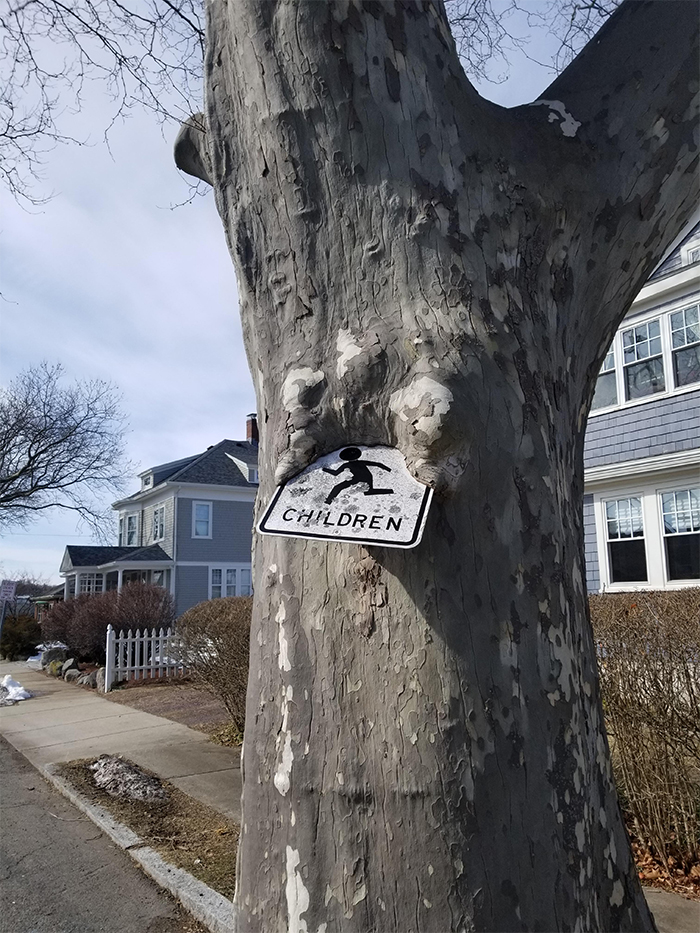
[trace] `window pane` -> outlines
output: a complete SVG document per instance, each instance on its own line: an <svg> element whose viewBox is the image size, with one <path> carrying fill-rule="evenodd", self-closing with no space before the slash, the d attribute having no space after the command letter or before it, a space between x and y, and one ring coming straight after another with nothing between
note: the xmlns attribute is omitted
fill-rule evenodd
<svg viewBox="0 0 700 933"><path fill-rule="evenodd" d="M679 387L692 384L700 381L700 344L681 350L673 351L674 378L676 387Z"/></svg>
<svg viewBox="0 0 700 933"><path fill-rule="evenodd" d="M196 504L196 520L208 520L209 514L209 508L208 504Z"/></svg>
<svg viewBox="0 0 700 933"><path fill-rule="evenodd" d="M222 593L222 589L221 585L212 585L212 598L221 598Z"/></svg>
<svg viewBox="0 0 700 933"><path fill-rule="evenodd" d="M625 368L626 396L628 400L644 397L660 392L666 391L662 358L658 357L644 362L631 365Z"/></svg>
<svg viewBox="0 0 700 933"><path fill-rule="evenodd" d="M212 575L212 584L221 584L222 580L222 569L212 569L211 573Z"/></svg>
<svg viewBox="0 0 700 933"><path fill-rule="evenodd" d="M236 596L236 569L226 569L226 596Z"/></svg>
<svg viewBox="0 0 700 933"><path fill-rule="evenodd" d="M617 394L616 379L614 371L613 372L603 373L598 377L592 404L592 410L617 404Z"/></svg>
<svg viewBox="0 0 700 933"><path fill-rule="evenodd" d="M251 595L251 571L247 569L242 569L240 572L240 591L239 595L246 596Z"/></svg>
<svg viewBox="0 0 700 933"><path fill-rule="evenodd" d="M630 539L626 541L614 541L609 543L609 548L611 579L612 583L627 582L647 582L647 574L645 544L643 540Z"/></svg>
<svg viewBox="0 0 700 933"><path fill-rule="evenodd" d="M668 574L669 580L700 579L700 534L689 534L670 537L665 538Z"/></svg>

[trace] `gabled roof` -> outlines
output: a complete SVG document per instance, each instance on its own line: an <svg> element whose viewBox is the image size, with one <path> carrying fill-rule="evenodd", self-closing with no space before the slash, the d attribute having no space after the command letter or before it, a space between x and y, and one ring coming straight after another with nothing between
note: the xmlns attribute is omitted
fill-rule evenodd
<svg viewBox="0 0 700 933"><path fill-rule="evenodd" d="M676 247L660 264L653 272L648 281L652 281L680 268L682 263L682 248L690 243L690 241L696 241L700 246L700 223L696 223L690 230L681 240Z"/></svg>
<svg viewBox="0 0 700 933"><path fill-rule="evenodd" d="M258 485L250 483L235 463L235 459L254 467L258 464L258 445L245 441L222 440L168 478L171 482L196 483L211 485L222 485L245 486Z"/></svg>
<svg viewBox="0 0 700 933"><path fill-rule="evenodd" d="M117 562L145 562L172 561L160 545L153 545L146 547L77 546L68 545L66 548L60 569L62 573L82 567L100 567Z"/></svg>
<svg viewBox="0 0 700 933"><path fill-rule="evenodd" d="M116 509L133 500L140 500L149 495L160 485L165 482L242 487L257 487L257 483L251 483L235 461L251 466L256 468L258 459L258 444L247 441L236 441L227 439L220 442L198 455L169 463L156 466L139 474L141 476L152 474L154 479L152 485L114 503L112 507Z"/></svg>

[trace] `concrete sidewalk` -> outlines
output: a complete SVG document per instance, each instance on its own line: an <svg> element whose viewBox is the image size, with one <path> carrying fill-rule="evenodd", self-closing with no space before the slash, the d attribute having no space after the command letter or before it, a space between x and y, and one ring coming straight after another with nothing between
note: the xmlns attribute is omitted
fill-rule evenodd
<svg viewBox="0 0 700 933"><path fill-rule="evenodd" d="M241 817L240 801L242 788L239 750L214 745L204 734L172 721L108 701L96 694L30 669L24 662L0 662L0 680L8 673L34 695L32 699L19 702L15 706L0 708L0 733L36 767L106 754L120 754L169 781L185 793L238 822Z"/></svg>
<svg viewBox="0 0 700 933"><path fill-rule="evenodd" d="M120 754L172 783L184 792L240 823L241 817L240 801L242 788L239 751L212 744L204 734L168 720L105 700L96 694L28 668L24 662L0 662L0 679L9 673L34 695L31 699L0 710L0 734L37 767L108 753ZM663 891L646 888L645 893L661 933L697 933L700 929L700 903Z"/></svg>

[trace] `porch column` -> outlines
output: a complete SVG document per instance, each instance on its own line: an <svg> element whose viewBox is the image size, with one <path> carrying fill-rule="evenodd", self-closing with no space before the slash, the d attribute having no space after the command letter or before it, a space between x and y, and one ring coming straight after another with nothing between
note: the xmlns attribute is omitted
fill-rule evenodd
<svg viewBox="0 0 700 933"><path fill-rule="evenodd" d="M77 571L75 574L75 585L74 598L77 599L80 594L80 575Z"/></svg>
<svg viewBox="0 0 700 933"><path fill-rule="evenodd" d="M120 567L118 570L118 582L117 591L120 593L122 589L123 581L123 571Z"/></svg>
<svg viewBox="0 0 700 933"><path fill-rule="evenodd" d="M67 575L64 579L64 601L68 601L70 594L69 578Z"/></svg>

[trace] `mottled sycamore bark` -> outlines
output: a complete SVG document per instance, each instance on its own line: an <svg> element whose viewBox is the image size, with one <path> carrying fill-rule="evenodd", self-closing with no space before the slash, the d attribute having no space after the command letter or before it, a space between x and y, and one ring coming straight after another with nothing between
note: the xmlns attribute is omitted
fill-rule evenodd
<svg viewBox="0 0 700 933"><path fill-rule="evenodd" d="M611 337L664 248L688 219L697 191L697 12L693 2L628 2L535 104L507 110L481 99L464 77L440 2L275 2L211 0L206 71L206 142L196 126L184 130L177 148L180 165L212 181L238 274L243 327L262 422L260 505L270 498L275 483L344 443L395 445L403 451L414 475L437 490L422 545L408 551L269 537L256 541L254 617L244 762L243 821L236 896L241 932L653 930L634 870L614 791L586 603L581 515L583 434L596 375Z"/></svg>

